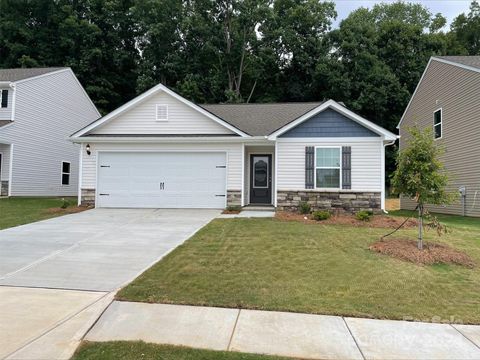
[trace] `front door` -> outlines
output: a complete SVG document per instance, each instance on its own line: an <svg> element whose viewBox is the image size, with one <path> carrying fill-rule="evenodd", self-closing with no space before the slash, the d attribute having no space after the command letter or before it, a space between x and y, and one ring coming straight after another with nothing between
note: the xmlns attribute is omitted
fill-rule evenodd
<svg viewBox="0 0 480 360"><path fill-rule="evenodd" d="M250 156L250 203L255 204L271 204L272 196L272 165L271 163L272 155L259 155L255 154Z"/></svg>

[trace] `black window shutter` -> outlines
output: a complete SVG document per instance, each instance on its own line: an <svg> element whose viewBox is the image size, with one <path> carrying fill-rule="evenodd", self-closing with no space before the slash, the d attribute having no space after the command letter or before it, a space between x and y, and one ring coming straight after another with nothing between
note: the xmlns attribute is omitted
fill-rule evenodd
<svg viewBox="0 0 480 360"><path fill-rule="evenodd" d="M8 90L2 90L1 97L1 106L2 108L6 108L8 105Z"/></svg>
<svg viewBox="0 0 480 360"><path fill-rule="evenodd" d="M351 189L351 147L349 146L343 146L342 149L342 189Z"/></svg>
<svg viewBox="0 0 480 360"><path fill-rule="evenodd" d="M305 188L308 189L313 189L314 187L314 173L315 169L314 162L314 154L315 148L312 146L309 146L305 147Z"/></svg>

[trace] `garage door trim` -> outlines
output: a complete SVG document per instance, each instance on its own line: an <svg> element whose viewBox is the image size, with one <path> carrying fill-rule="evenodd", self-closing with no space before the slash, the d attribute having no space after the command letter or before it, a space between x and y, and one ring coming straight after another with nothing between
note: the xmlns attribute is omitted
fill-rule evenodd
<svg viewBox="0 0 480 360"><path fill-rule="evenodd" d="M99 171L100 165L99 161L101 153L221 153L225 154L225 191L224 208L228 207L227 206L228 194L228 189L229 155L229 150L219 150L197 149L181 149L177 150L173 149L151 150L143 150L135 149L131 150L127 149L116 149L114 150L96 150L95 153L96 157L95 162L95 204L95 208L98 208L99 200Z"/></svg>

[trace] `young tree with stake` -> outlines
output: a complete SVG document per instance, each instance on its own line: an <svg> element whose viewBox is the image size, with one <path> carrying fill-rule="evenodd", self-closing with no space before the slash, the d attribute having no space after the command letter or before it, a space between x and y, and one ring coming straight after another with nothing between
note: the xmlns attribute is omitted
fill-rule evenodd
<svg viewBox="0 0 480 360"><path fill-rule="evenodd" d="M419 224L418 229L418 249L423 250L423 236L424 218L427 213L425 209L425 204L432 204L436 205L447 204L454 200L454 194L448 193L446 189L449 181L443 164L439 158L444 150L435 143L432 131L431 129L421 130L415 127L409 129L409 137L406 148L402 149L399 153L396 162L396 169L393 175L392 180L393 191L398 194L414 199L417 203ZM445 229L435 218L428 227L435 227L439 233Z"/></svg>

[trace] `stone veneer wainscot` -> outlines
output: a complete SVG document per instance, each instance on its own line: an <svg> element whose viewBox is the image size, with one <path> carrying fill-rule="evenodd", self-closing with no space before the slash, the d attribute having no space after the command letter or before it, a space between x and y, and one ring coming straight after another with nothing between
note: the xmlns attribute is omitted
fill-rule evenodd
<svg viewBox="0 0 480 360"><path fill-rule="evenodd" d="M0 184L0 196L8 196L8 192L9 182L7 181L1 181Z"/></svg>
<svg viewBox="0 0 480 360"><path fill-rule="evenodd" d="M311 205L312 210L329 210L333 212L337 211L342 212L354 212L362 210L369 210L377 213L381 211L381 192L366 192L344 191L330 192L310 190L302 191L278 191L277 198L277 210L298 211L300 203L305 202Z"/></svg>

